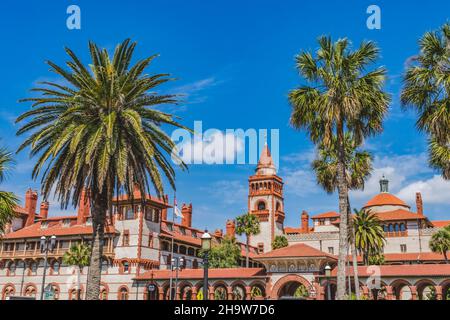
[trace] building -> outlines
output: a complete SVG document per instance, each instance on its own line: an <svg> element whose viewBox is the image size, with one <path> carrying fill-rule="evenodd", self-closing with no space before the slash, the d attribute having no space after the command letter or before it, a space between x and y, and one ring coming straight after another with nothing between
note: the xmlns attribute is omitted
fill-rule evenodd
<svg viewBox="0 0 450 320"><path fill-rule="evenodd" d="M266 144L255 172L249 179L248 211L259 218L261 233L251 238L250 268L238 268L209 270L209 299L278 299L284 297L301 296L308 299L326 299L334 297L338 247L339 213L327 212L310 216L306 211L301 212L299 227L284 227L283 180L277 174L269 149ZM100 299L136 299L161 300L170 298L170 282L174 299L188 300L201 298L203 294L203 280L202 260L199 253L203 231L192 227L193 205L182 204L182 223L176 223L168 218L168 211L172 208L167 198L157 198L147 195L143 198L136 187L132 199L122 195L114 199L112 213L107 219L102 267L102 282ZM450 221L431 221L424 215L421 194L417 193L415 213L404 201L389 193L389 181L383 177L380 181L380 193L368 201L362 209L374 212L382 222L387 240L385 248L385 264L381 266L359 266L360 292L371 299L405 299L450 298L450 267L441 255L432 253L428 246L429 239L436 230L450 224ZM92 230L88 192L84 192L75 216L49 217L49 204L43 201L37 213L38 193L29 189L26 193L24 207L17 207L18 216L8 228L2 240L0 251L0 291L2 300L14 295L39 297L41 291L44 258L39 249L40 236L57 236L57 247L49 255L45 290L51 291L55 299L76 299L77 285L75 269L62 263L62 256L75 242L89 242ZM224 235L235 236L234 220L227 220L225 234L219 229L212 233L214 243L220 243ZM289 243L288 247L272 250L271 245L276 235L285 235ZM183 258L183 268L177 273L170 268L172 258ZM84 295L87 269L81 275L81 290ZM331 275L325 276L325 266L332 267ZM245 245L240 243L242 251L245 256Z"/></svg>

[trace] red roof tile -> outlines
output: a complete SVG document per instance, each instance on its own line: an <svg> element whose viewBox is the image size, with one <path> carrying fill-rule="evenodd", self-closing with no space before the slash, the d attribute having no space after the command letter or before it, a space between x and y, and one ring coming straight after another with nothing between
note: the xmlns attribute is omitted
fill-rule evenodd
<svg viewBox="0 0 450 320"><path fill-rule="evenodd" d="M328 218L335 218L339 217L339 213L332 211L328 212L327 212L315 215L311 217L311 219Z"/></svg>
<svg viewBox="0 0 450 320"><path fill-rule="evenodd" d="M79 235L84 234L82 235L92 234L93 230L91 226L71 224L70 226L62 226L59 221L52 220L46 228L41 228L42 223L41 221L37 222L32 225L7 234L2 238L7 239L30 238L38 238L42 236L53 236L51 235L60 236ZM114 233L118 233L111 224L105 227L105 232L110 234ZM63 219L68 219L71 217L66 217Z"/></svg>
<svg viewBox="0 0 450 320"><path fill-rule="evenodd" d="M422 276L450 276L450 264L416 264L414 265L386 265L376 266L379 268L381 277L389 277ZM373 276L373 265L371 269L370 266L358 266L358 275L364 277ZM334 268L331 274L334 278L337 274L337 268Z"/></svg>
<svg viewBox="0 0 450 320"><path fill-rule="evenodd" d="M28 215L28 213L25 208L24 208L20 206L16 206L14 209L14 210L16 213Z"/></svg>
<svg viewBox="0 0 450 320"><path fill-rule="evenodd" d="M227 279L244 278L265 277L266 274L263 268L224 268L220 269L208 269L208 277L211 279ZM134 278L139 280L162 279L170 279L172 273L168 270L152 270ZM182 269L178 274L178 279L203 279L204 271L203 269Z"/></svg>
<svg viewBox="0 0 450 320"><path fill-rule="evenodd" d="M440 228L445 227L449 225L450 225L450 220L445 220L441 221L431 221L431 223L432 223L434 227Z"/></svg>
<svg viewBox="0 0 450 320"><path fill-rule="evenodd" d="M397 197L389 193L381 193L375 196L365 204L363 208L365 208L373 206L394 205L404 206L410 208L407 204Z"/></svg>
<svg viewBox="0 0 450 320"><path fill-rule="evenodd" d="M266 258L273 258L296 257L326 257L336 259L336 257L307 245L302 243L294 244L286 247L278 249L256 256L255 259Z"/></svg>
<svg viewBox="0 0 450 320"><path fill-rule="evenodd" d="M383 221L398 220L409 220L426 219L426 217L419 215L416 213L406 210L401 209L397 209L397 210L378 212L375 213L378 218Z"/></svg>

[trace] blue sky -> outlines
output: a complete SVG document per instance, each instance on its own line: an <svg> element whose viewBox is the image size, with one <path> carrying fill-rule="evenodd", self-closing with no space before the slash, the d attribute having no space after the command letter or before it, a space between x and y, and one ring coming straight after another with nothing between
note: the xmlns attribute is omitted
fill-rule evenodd
<svg viewBox="0 0 450 320"><path fill-rule="evenodd" d="M425 211L432 219L448 219L450 215L450 186L426 165L426 137L415 131L415 113L401 111L398 100L405 61L418 52L418 39L426 31L436 29L449 19L450 2L433 0L422 2L365 0L329 1L241 1L223 0L143 1L139 0L117 1L2 1L0 5L0 31L4 47L0 54L1 61L0 130L1 144L15 151L22 138L15 135L14 119L30 106L16 101L30 95L29 89L40 80L56 80L44 61L48 59L62 65L66 60L63 46L68 46L87 62L87 43L90 39L111 50L128 36L139 43L135 53L138 58L160 53L148 72L168 72L179 80L161 87L162 92L176 92L185 94L187 102L178 108L169 109L182 118L183 124L192 127L195 120L202 120L204 128L230 129L280 129L280 175L285 181L285 199L286 225L297 226L300 222L300 213L303 209L313 214L337 208L337 195L327 195L317 187L309 166L315 152L305 133L293 130L288 123L290 108L287 101L287 93L302 82L294 67L294 56L302 50L312 50L317 47L316 38L324 33L334 38L349 37L356 46L363 40L374 40L382 50L380 63L390 71L386 87L393 97L389 115L385 122L383 134L367 141L366 146L375 156L373 177L368 181L365 192L352 195L353 206L360 206L378 191L378 180L383 172L391 181L391 191L399 195L414 208L415 191L422 191ZM200 228L224 228L225 220L247 211L247 179L254 169L253 165L193 165L187 173L177 173L178 202L193 202L193 223ZM31 180L32 161L25 152L18 155L16 170L1 188L12 190L22 197L27 187L39 188L39 184ZM81 7L81 30L69 30L66 26L66 9L71 3ZM381 30L369 30L366 26L366 9L372 3L381 7ZM61 213L56 203L52 202L51 214Z"/></svg>

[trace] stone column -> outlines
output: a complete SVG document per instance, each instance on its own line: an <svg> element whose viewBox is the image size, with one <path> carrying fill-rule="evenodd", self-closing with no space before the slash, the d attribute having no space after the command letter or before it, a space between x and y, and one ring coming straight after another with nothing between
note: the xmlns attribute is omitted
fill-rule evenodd
<svg viewBox="0 0 450 320"><path fill-rule="evenodd" d="M208 289L209 296L209 300L214 300L214 288L213 286L209 286L209 291Z"/></svg>
<svg viewBox="0 0 450 320"><path fill-rule="evenodd" d="M158 297L159 295L158 299L160 300L164 300L164 292L163 287L158 286Z"/></svg>
<svg viewBox="0 0 450 320"><path fill-rule="evenodd" d="M197 296L198 290L197 292L197 287L194 286L192 287L191 300L197 300Z"/></svg>
<svg viewBox="0 0 450 320"><path fill-rule="evenodd" d="M245 288L245 292L246 296L245 295L245 300L251 300L251 288L250 286L246 286Z"/></svg>
<svg viewBox="0 0 450 320"><path fill-rule="evenodd" d="M438 285L435 286L436 298L438 300L443 300L442 291L442 286Z"/></svg>
<svg viewBox="0 0 450 320"><path fill-rule="evenodd" d="M227 299L229 300L233 300L233 295L232 288L231 286L227 286Z"/></svg>
<svg viewBox="0 0 450 320"><path fill-rule="evenodd" d="M181 293L180 288L181 287L177 286L175 296L175 300L181 300Z"/></svg>
<svg viewBox="0 0 450 320"><path fill-rule="evenodd" d="M412 300L418 300L418 295L416 286L411 286L409 287L411 291Z"/></svg>
<svg viewBox="0 0 450 320"><path fill-rule="evenodd" d="M394 298L393 291L393 287L391 286L385 286L386 290L386 299L389 300L395 300Z"/></svg>

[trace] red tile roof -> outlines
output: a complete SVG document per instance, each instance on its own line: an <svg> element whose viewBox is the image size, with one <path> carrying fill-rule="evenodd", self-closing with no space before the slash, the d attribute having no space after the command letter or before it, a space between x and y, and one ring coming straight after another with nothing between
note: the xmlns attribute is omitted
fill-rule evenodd
<svg viewBox="0 0 450 320"><path fill-rule="evenodd" d="M338 213L334 211L329 211L331 212L327 212L315 215L311 217L311 219L328 218L335 218L339 217L339 213Z"/></svg>
<svg viewBox="0 0 450 320"><path fill-rule="evenodd" d="M25 208L24 208L20 206L16 206L14 209L15 212L21 214L28 215L28 213Z"/></svg>
<svg viewBox="0 0 450 320"><path fill-rule="evenodd" d="M284 230L285 233L288 234L295 234L304 233L303 231L302 233L302 228L285 227ZM309 230L305 233L309 233L314 231L314 228L309 228Z"/></svg>
<svg viewBox="0 0 450 320"><path fill-rule="evenodd" d="M266 274L263 268L224 268L220 269L208 269L208 277L211 279L228 279L243 278L266 277ZM170 279L172 273L168 270L150 270L141 275L137 276L135 279L141 280L162 279ZM178 279L203 279L204 269L182 269L178 274Z"/></svg>
<svg viewBox="0 0 450 320"><path fill-rule="evenodd" d="M266 258L275 258L296 257L327 257L332 259L336 259L336 257L307 245L302 243L294 244L283 248L278 249L256 256L255 259Z"/></svg>
<svg viewBox="0 0 450 320"><path fill-rule="evenodd" d="M419 261L425 262L434 261L444 261L443 255L431 252L425 252L421 253L415 252L417 253L385 253L384 258L387 263L394 262L406 261L410 262ZM358 262L362 262L362 256L358 254L357 259ZM352 256L350 255L346 257L352 262Z"/></svg>
<svg viewBox="0 0 450 320"><path fill-rule="evenodd" d="M363 208L365 208L373 206L394 205L409 207L407 204L397 197L389 193L381 193L375 196L365 204Z"/></svg>
<svg viewBox="0 0 450 320"><path fill-rule="evenodd" d="M48 219L48 226L41 229L42 221L37 222L29 226L7 234L3 236L3 239L33 238L38 238L42 236L51 236L53 235L58 236L81 235L85 235L92 234L93 230L92 226L82 225L76 225L76 216L75 220L71 217L60 217L59 219L53 218ZM110 234L114 233L118 233L112 225L105 226L105 232ZM62 226L61 221L66 219L70 219L71 221L70 226Z"/></svg>
<svg viewBox="0 0 450 320"><path fill-rule="evenodd" d="M377 266L380 270L380 277L394 277L417 276L444 276L448 277L450 274L450 264L417 264L413 265L385 265ZM358 266L358 275L364 277L373 276L373 265L371 269L370 266ZM337 268L334 268L331 274L334 278L337 274Z"/></svg>
<svg viewBox="0 0 450 320"><path fill-rule="evenodd" d="M450 220L444 220L440 221L431 221L431 222L435 228L436 227L441 228L450 225Z"/></svg>
<svg viewBox="0 0 450 320"><path fill-rule="evenodd" d="M426 217L410 211L401 209L397 209L397 210L378 212L375 213L378 218L383 221L400 220L409 220L426 219Z"/></svg>

